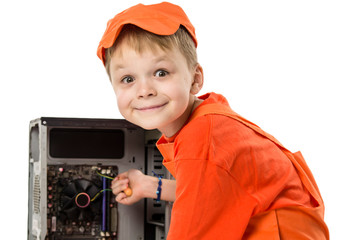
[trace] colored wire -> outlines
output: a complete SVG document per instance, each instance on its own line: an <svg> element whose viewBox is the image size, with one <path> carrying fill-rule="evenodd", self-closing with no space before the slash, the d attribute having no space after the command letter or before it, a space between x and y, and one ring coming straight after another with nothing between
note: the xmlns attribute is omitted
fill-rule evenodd
<svg viewBox="0 0 360 240"><path fill-rule="evenodd" d="M112 189L106 189L108 188L104 189L103 189L98 192L91 200L92 201L96 200L96 199L99 195L105 191L112 191ZM115 178L99 173L101 172L96 171L97 175L102 176L100 177L106 178L112 180Z"/></svg>
<svg viewBox="0 0 360 240"><path fill-rule="evenodd" d="M91 202L95 200L96 200L96 199L99 195L105 191L113 191L110 189L103 189L99 191L91 200Z"/></svg>
<svg viewBox="0 0 360 240"><path fill-rule="evenodd" d="M105 175L102 174L97 171L96 173L100 176L108 179L112 180L115 178Z"/></svg>

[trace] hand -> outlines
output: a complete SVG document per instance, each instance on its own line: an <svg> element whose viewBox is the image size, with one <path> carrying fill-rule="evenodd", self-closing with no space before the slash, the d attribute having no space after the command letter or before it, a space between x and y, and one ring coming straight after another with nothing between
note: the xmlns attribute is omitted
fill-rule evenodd
<svg viewBox="0 0 360 240"><path fill-rule="evenodd" d="M140 200L145 197L143 189L144 189L144 185L146 184L146 178L144 174L140 171L136 169L131 169L126 172L124 172L120 174L112 181L112 185L111 186L113 194L117 195L116 197L116 201L122 204L129 205L139 201ZM124 192L128 187L130 187L132 191L132 195L131 196L127 196Z"/></svg>

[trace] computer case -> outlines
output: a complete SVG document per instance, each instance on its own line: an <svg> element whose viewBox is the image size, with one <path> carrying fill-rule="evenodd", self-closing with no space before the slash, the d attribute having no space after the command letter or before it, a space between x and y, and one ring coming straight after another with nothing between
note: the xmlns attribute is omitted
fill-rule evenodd
<svg viewBox="0 0 360 240"><path fill-rule="evenodd" d="M29 191L28 214L28 240L135 240L166 239L170 219L171 203L160 201L159 203L152 199L145 199L133 205L128 206L117 203L110 187L111 181L118 174L132 168L138 169L146 174L153 175L152 171L165 178L170 178L170 174L162 165L162 157L155 145L160 133L155 130L147 131L122 119L57 118L41 117L30 122L29 135Z"/></svg>

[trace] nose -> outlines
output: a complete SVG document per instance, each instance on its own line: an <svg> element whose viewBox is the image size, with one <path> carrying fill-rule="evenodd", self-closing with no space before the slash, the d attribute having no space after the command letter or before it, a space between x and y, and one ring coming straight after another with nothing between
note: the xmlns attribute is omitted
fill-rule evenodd
<svg viewBox="0 0 360 240"><path fill-rule="evenodd" d="M137 96L139 98L145 98L153 96L156 96L156 91L154 86L151 80L145 79L138 81L138 85Z"/></svg>

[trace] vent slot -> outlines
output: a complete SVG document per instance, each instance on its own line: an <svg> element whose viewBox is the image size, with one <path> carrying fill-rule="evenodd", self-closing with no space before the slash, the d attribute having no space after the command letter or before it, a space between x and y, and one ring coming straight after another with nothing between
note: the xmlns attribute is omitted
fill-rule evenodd
<svg viewBox="0 0 360 240"><path fill-rule="evenodd" d="M35 175L34 180L33 197L33 207L34 213L39 214L40 212L40 177L39 175Z"/></svg>

